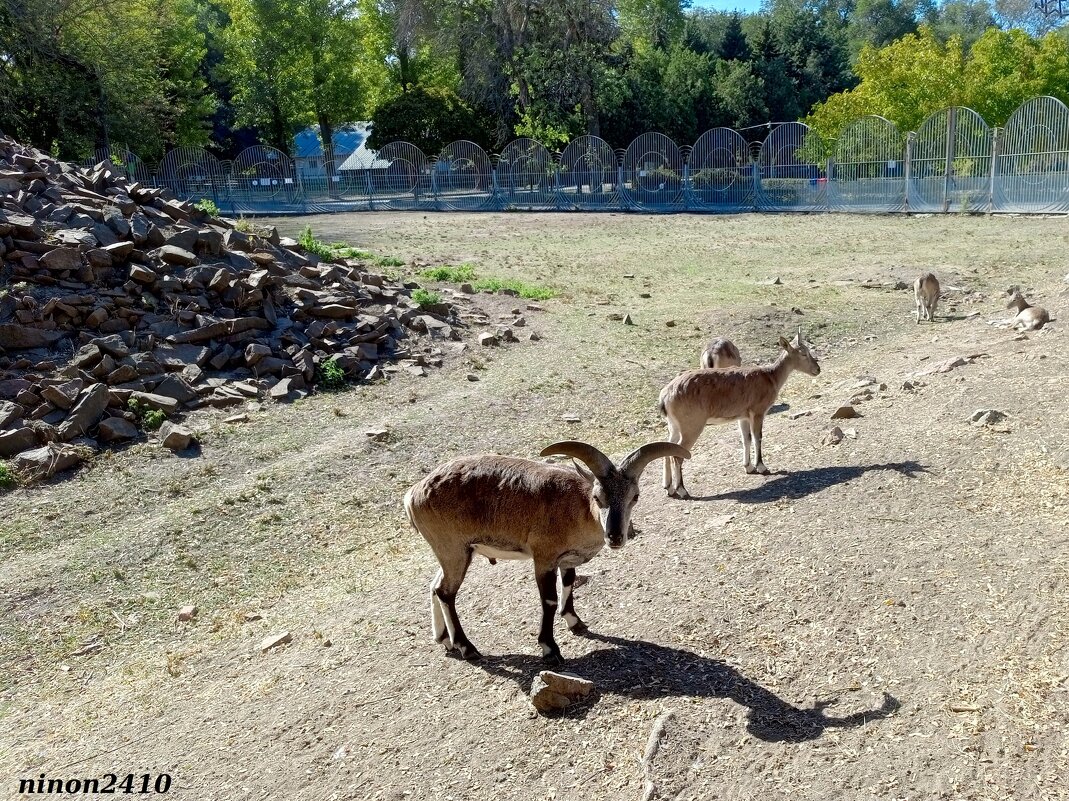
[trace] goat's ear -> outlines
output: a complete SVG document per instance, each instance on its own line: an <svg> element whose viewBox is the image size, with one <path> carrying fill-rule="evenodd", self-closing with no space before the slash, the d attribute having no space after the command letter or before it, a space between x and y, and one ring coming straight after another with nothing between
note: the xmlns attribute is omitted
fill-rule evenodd
<svg viewBox="0 0 1069 801"><path fill-rule="evenodd" d="M592 485L593 485L596 479L593 473L573 459L572 462L573 466L578 474L585 480Z"/></svg>
<svg viewBox="0 0 1069 801"><path fill-rule="evenodd" d="M792 349L791 344L787 339L781 336L778 343L781 348L788 351Z"/></svg>

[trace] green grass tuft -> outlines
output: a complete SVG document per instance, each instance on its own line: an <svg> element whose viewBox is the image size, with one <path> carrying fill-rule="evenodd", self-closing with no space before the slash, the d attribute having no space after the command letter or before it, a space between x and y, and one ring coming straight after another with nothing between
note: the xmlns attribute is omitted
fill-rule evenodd
<svg viewBox="0 0 1069 801"><path fill-rule="evenodd" d="M485 290L496 291L503 289L514 290L521 298L536 300L547 300L555 296L556 292L549 288L525 283L515 279L505 279L489 277L477 280L472 286L479 291Z"/></svg>
<svg viewBox="0 0 1069 801"><path fill-rule="evenodd" d="M5 491L13 489L17 484L15 476L10 467L5 463L0 463L0 491Z"/></svg>
<svg viewBox="0 0 1069 801"><path fill-rule="evenodd" d="M427 269L419 273L420 277L430 280L457 283L472 281L475 277L475 273L473 265L469 264L464 264L455 267L447 264L441 266Z"/></svg>
<svg viewBox="0 0 1069 801"><path fill-rule="evenodd" d="M470 282L477 291L487 290L496 291L503 289L513 290L525 299L546 300L554 297L557 293L549 288L526 283L518 280L489 277L478 278L473 265L465 264L454 266L446 264L438 267L429 268L419 273L420 277L430 280L457 283Z"/></svg>
<svg viewBox="0 0 1069 801"><path fill-rule="evenodd" d="M328 360L320 363L316 369L316 384L319 389L330 392L342 390L346 385L347 381L345 373L342 367L335 360Z"/></svg>
<svg viewBox="0 0 1069 801"><path fill-rule="evenodd" d="M212 217L219 217L221 212L216 203L210 199L205 198L194 204L194 208L195 208Z"/></svg>
<svg viewBox="0 0 1069 801"><path fill-rule="evenodd" d="M421 288L417 288L412 293L411 298L419 307L423 308L435 305L441 302L441 296L439 293L425 290Z"/></svg>

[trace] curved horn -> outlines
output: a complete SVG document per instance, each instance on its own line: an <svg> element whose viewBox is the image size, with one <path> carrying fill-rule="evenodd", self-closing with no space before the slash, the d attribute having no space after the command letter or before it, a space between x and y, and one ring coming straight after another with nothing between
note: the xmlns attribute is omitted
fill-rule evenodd
<svg viewBox="0 0 1069 801"><path fill-rule="evenodd" d="M615 468L611 460L603 453L592 445L578 441L561 441L548 446L540 452L540 456L557 455L563 455L578 459L587 465L596 477L600 478L609 475Z"/></svg>
<svg viewBox="0 0 1069 801"><path fill-rule="evenodd" d="M802 328L803 327L799 326L796 335L795 340L800 346L804 341L803 339Z"/></svg>
<svg viewBox="0 0 1069 801"><path fill-rule="evenodd" d="M620 465L620 471L636 481L649 462L660 458L673 457L688 459L692 456L689 451L678 444L669 442L652 442L644 445L633 451L623 459Z"/></svg>

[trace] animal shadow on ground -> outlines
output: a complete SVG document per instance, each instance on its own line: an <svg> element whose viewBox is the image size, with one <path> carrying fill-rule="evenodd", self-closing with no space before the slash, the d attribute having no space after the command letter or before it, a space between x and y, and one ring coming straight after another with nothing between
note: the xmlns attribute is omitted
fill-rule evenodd
<svg viewBox="0 0 1069 801"><path fill-rule="evenodd" d="M733 500L743 503L761 503L786 499L794 499L817 493L836 485L847 483L870 471L891 470L910 478L915 478L917 473L927 473L928 469L915 460L900 462L880 464L845 466L829 466L778 474L774 478L755 487L693 498L698 501Z"/></svg>
<svg viewBox="0 0 1069 801"><path fill-rule="evenodd" d="M881 707L840 717L825 716L824 710L839 699L815 701L812 708L804 709L792 705L723 662L686 651L641 640L633 640L587 632L584 636L616 647L600 649L567 662L563 670L594 681L600 691L635 698L693 697L728 698L748 708L747 731L754 736L767 742L802 742L817 739L828 728L854 728L891 715L901 707L900 701L885 692ZM546 666L537 657L518 655L485 656L474 664L491 674L515 681L527 693L536 674ZM584 717L594 704L586 701L563 712L566 717Z"/></svg>

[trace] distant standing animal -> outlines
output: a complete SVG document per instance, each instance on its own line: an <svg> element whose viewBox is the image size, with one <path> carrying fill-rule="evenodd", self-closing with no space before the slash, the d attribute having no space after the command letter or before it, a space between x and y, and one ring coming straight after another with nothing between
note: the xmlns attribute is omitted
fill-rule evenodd
<svg viewBox="0 0 1069 801"><path fill-rule="evenodd" d="M592 559L606 544L612 549L622 548L631 530L631 515L639 497L639 479L648 462L664 457L689 458L689 452L675 443L656 442L643 445L626 456L617 466L596 447L579 441L564 441L546 447L540 455L565 455L584 462L568 467L498 455L480 455L459 458L437 468L407 491L403 501L409 520L428 542L441 566L431 585L432 626L434 638L470 661L481 655L466 636L456 611L456 596L474 555L495 559L532 559L542 606L542 621L538 639L546 662L561 663L561 653L553 635L554 615L558 607L557 572L561 575L563 603L559 612L573 632L580 633L586 628L574 611L572 592L577 567Z"/></svg>
<svg viewBox="0 0 1069 801"><path fill-rule="evenodd" d="M702 353L700 363L702 368L710 369L741 366L741 355L737 347L730 340L719 338L707 346Z"/></svg>
<svg viewBox="0 0 1069 801"><path fill-rule="evenodd" d="M916 305L917 323L921 322L922 316L930 322L934 322L934 313L938 304L941 288L938 280L933 273L929 272L923 274L914 281L914 288Z"/></svg>
<svg viewBox="0 0 1069 801"><path fill-rule="evenodd" d="M782 352L773 364L759 367L736 367L724 369L701 369L685 372L669 383L660 393L659 408L668 425L668 440L690 450L707 424L721 424L737 420L743 445L743 465L747 473L769 474L762 457L762 434L765 415L776 399L791 372L798 370L812 376L820 375L820 366L799 331L792 343L781 337L779 342ZM669 496L684 499L690 497L683 485L682 459L669 458L665 460L663 485ZM754 445L756 464L750 462L750 438Z"/></svg>
<svg viewBox="0 0 1069 801"><path fill-rule="evenodd" d="M1041 307L1030 305L1021 293L1018 288L1012 288L1007 308L1016 309L1018 313L1010 323L1011 327L1019 331L1039 330L1051 320L1047 310Z"/></svg>

